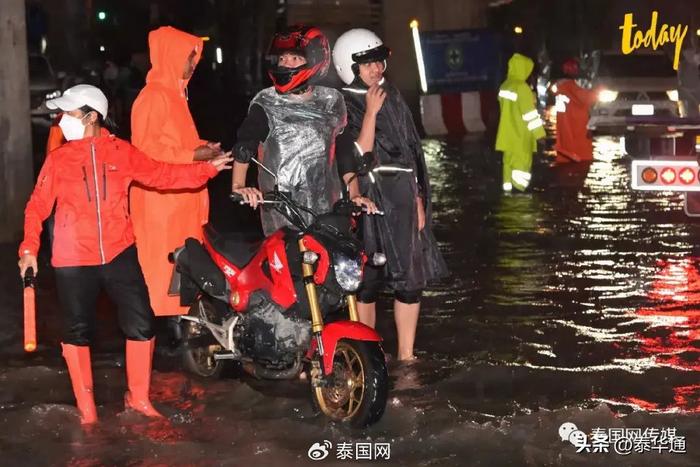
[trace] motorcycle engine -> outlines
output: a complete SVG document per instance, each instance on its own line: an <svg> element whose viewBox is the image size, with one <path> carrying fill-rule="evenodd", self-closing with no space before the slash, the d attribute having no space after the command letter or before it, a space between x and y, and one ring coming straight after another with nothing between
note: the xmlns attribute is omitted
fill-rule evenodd
<svg viewBox="0 0 700 467"><path fill-rule="evenodd" d="M243 316L243 321L239 327L240 337L239 341L240 349L243 353L268 368L281 369L287 368L293 364L298 353L305 352L309 345L311 337L311 324L309 320L301 319L290 313L286 313L283 308L266 298L260 297L256 304Z"/></svg>

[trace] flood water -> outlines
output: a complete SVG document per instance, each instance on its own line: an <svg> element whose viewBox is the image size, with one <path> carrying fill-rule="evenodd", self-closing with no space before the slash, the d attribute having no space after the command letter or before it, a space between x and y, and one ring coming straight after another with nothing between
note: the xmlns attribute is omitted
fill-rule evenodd
<svg viewBox="0 0 700 467"><path fill-rule="evenodd" d="M700 250L696 247L700 226L684 215L681 195L630 191L629 157L622 154L617 138L597 138L593 164L551 168L543 161L535 166L532 194L500 194L500 166L494 153L481 141L424 140L434 188L434 229L453 276L426 292L416 345L419 362L407 365L390 364L391 387L387 411L379 424L360 432L313 414L305 381L270 383L232 374L213 382L183 374L175 357L160 345L156 356L152 398L168 419L152 422L122 411L124 384L122 341L114 333L117 324L107 306L99 311L103 330L94 351L95 388L101 425L86 433L78 424L68 377L58 350L60 324L50 270L44 265L38 294L40 349L32 356L21 355L20 291L13 267L2 267L0 335L4 358L0 367L0 451L3 465L286 465L307 464L336 465L700 465ZM559 426L568 421L589 435L595 428L675 429L677 438L684 437L686 453L656 452L581 452L558 436ZM355 457L362 443L390 445L390 460L340 460L340 448L352 447ZM390 299L385 297L377 317L387 353L396 354ZM322 461L310 462L306 453L313 443L331 442L330 455ZM1 251L5 265L14 262L15 245L5 245Z"/></svg>

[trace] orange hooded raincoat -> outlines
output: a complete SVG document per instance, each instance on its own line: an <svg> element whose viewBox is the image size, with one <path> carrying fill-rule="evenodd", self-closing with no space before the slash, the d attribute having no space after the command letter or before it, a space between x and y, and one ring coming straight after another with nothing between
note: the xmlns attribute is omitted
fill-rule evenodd
<svg viewBox="0 0 700 467"><path fill-rule="evenodd" d="M574 79L565 79L557 82L556 101L556 142L554 147L557 152L556 163L591 161L593 157L593 149L592 138L587 129L590 109L595 104L599 90L591 90L580 87Z"/></svg>
<svg viewBox="0 0 700 467"><path fill-rule="evenodd" d="M149 44L151 68L146 78L146 84L133 104L131 116L132 143L153 159L171 163L193 163L195 148L208 142L200 139L188 107L186 87L189 81L182 78L188 56L195 49L197 63L201 57L203 42L197 37L168 26L159 28L149 33ZM202 240L202 227L208 220L208 195L206 187L196 190L183 190L165 191L135 186L131 190L131 212L139 259L148 288L152 307L157 316L185 314L188 309L179 305L179 297L167 295L173 267L168 260L168 254L183 244L188 236Z"/></svg>

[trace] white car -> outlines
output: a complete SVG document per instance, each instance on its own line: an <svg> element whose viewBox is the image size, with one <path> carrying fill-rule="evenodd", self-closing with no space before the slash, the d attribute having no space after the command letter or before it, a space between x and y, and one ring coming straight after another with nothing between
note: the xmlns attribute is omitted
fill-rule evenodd
<svg viewBox="0 0 700 467"><path fill-rule="evenodd" d="M588 128L597 133L622 133L635 130L625 123L626 117L658 117L667 118L679 116L677 84L677 72L673 69L671 59L662 53L643 53L635 52L628 55L610 53L601 55L599 64L592 80L592 86L602 89L591 112Z"/></svg>

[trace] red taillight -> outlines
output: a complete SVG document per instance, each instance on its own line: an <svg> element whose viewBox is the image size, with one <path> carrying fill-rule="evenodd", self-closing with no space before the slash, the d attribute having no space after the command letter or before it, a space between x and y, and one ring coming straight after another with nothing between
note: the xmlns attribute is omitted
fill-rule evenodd
<svg viewBox="0 0 700 467"><path fill-rule="evenodd" d="M694 182L696 178L695 171L688 167L681 169L678 175L680 182L686 185L690 185Z"/></svg>
<svg viewBox="0 0 700 467"><path fill-rule="evenodd" d="M655 183L658 177L657 173L655 169L651 167L647 167L642 171L641 176L641 177L644 182L645 183L650 184Z"/></svg>
<svg viewBox="0 0 700 467"><path fill-rule="evenodd" d="M661 181L666 184L671 184L675 182L676 180L676 173L674 169L669 167L665 167L667 168L662 169L660 175Z"/></svg>

